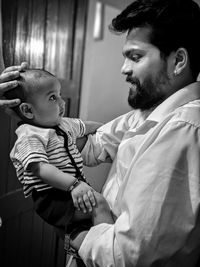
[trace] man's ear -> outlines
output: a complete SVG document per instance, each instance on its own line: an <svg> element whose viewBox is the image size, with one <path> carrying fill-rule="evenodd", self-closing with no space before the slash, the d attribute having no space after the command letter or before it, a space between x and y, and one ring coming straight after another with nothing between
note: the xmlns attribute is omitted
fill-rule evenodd
<svg viewBox="0 0 200 267"><path fill-rule="evenodd" d="M21 103L19 107L22 114L22 115L28 119L33 119L34 115L33 113L31 104L27 103Z"/></svg>
<svg viewBox="0 0 200 267"><path fill-rule="evenodd" d="M181 74L181 73L186 67L188 63L188 53L186 49L184 48L179 48L176 52L175 57L175 61L174 74L177 75Z"/></svg>

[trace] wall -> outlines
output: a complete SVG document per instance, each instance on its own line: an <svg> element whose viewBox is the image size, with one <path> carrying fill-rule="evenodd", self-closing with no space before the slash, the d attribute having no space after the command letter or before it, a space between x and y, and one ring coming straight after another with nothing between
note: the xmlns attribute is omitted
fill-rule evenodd
<svg viewBox="0 0 200 267"><path fill-rule="evenodd" d="M96 1L90 0L89 5L87 28L87 34L85 50L82 84L80 111L80 117L85 120L92 120L106 122L130 110L127 103L128 87L123 76L120 72L123 60L122 51L125 35L117 36L109 32L108 27L112 19L121 11L108 5L105 5L103 35L103 40L95 41L93 37L95 6ZM93 179L94 178L98 180L96 185L99 189L103 181L106 177L109 170L109 164L103 164L103 166L92 168L85 168L86 176Z"/></svg>
<svg viewBox="0 0 200 267"><path fill-rule="evenodd" d="M122 53L122 48L125 36L117 36L109 32L108 26L112 19L121 11L105 4L105 12L103 34L103 39L101 40L95 41L93 37L94 16L95 10L95 1L90 1L88 16L87 33L84 61L81 98L80 111L80 116L84 119L98 120L105 122L127 111L128 109L127 100L128 88L124 81L125 79L120 72L123 60Z"/></svg>
<svg viewBox="0 0 200 267"><path fill-rule="evenodd" d="M107 4L111 6L113 6L121 10L123 9L130 4L136 0L99 0L102 2Z"/></svg>

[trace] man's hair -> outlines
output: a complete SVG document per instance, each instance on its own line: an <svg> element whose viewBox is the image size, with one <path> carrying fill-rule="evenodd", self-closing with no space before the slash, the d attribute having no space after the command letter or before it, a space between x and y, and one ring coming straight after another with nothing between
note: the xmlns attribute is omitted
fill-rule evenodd
<svg viewBox="0 0 200 267"><path fill-rule="evenodd" d="M16 79L18 82L18 86L4 93L5 98L10 100L14 99L18 99L17 98L21 100L21 103L28 102L32 95L36 90L43 90L40 86L40 79L51 77L55 77L54 75L47 71L42 69L29 69L21 72L20 71L20 76ZM26 119L21 113L19 106L14 106L16 107L12 107L12 108L21 119L26 120Z"/></svg>
<svg viewBox="0 0 200 267"><path fill-rule="evenodd" d="M197 3L191 0L136 0L131 4L116 17L112 21L109 27L112 32L119 33L130 32L133 28L147 26L151 28L152 32L150 38L150 42L154 45L161 51L161 55L165 58L173 51L175 51L181 47L186 49L188 53L193 76L196 78L200 70L200 38L197 36L200 28L200 8Z"/></svg>

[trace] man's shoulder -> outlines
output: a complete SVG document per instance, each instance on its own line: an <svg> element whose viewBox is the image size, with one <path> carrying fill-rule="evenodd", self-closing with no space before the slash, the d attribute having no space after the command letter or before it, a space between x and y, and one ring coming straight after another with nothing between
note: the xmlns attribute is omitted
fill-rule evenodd
<svg viewBox="0 0 200 267"><path fill-rule="evenodd" d="M184 122L189 123L197 127L200 127L200 99L193 101L186 104L178 108L175 112L173 118L173 120L180 121Z"/></svg>

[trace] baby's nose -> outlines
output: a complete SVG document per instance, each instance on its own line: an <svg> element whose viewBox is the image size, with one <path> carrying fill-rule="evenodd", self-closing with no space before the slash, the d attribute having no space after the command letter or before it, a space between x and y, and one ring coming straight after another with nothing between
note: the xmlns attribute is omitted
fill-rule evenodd
<svg viewBox="0 0 200 267"><path fill-rule="evenodd" d="M65 105L65 101L61 98L60 97L59 102L60 107L64 107Z"/></svg>

